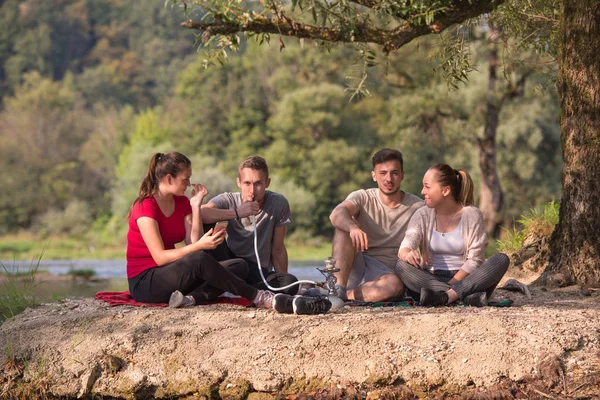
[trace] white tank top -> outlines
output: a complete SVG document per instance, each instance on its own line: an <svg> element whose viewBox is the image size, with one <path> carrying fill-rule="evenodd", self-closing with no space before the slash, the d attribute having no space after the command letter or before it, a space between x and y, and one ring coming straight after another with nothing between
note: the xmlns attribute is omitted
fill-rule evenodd
<svg viewBox="0 0 600 400"><path fill-rule="evenodd" d="M429 265L432 270L442 270L457 271L464 265L464 255L465 247L462 229L462 217L457 227L450 232L445 233L441 233L434 229L429 244L431 257Z"/></svg>

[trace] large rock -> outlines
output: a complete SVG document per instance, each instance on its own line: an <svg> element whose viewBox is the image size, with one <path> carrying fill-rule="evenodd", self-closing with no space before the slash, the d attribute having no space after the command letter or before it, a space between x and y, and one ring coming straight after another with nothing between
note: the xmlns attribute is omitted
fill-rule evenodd
<svg viewBox="0 0 600 400"><path fill-rule="evenodd" d="M381 386L402 382L412 388L444 387L459 391L468 386L488 387L505 378L516 380L538 373L539 361L549 358L560 360L567 374L577 370L587 373L597 372L600 334L599 304L596 297L582 297L578 293L548 292L534 289L533 301L514 293L515 306L507 308L468 308L464 307L424 308L408 307L363 309L346 307L341 312L315 316L282 315L271 311L225 306L204 306L177 310L120 306L111 308L105 303L90 299L64 301L40 306L7 321L0 327L0 363L6 366L1 376L4 394L34 388L59 396L86 396L90 393L121 398L161 398L184 395L211 398L246 398L250 392L290 393L309 392L325 387L339 387L360 383Z"/></svg>

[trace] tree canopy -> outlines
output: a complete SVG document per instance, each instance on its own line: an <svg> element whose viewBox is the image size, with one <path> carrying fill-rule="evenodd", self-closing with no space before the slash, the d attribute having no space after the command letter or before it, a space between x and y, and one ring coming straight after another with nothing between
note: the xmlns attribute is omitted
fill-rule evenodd
<svg viewBox="0 0 600 400"><path fill-rule="evenodd" d="M597 22L600 11L598 3L591 0L573 3L563 0L559 35L555 3L550 1L530 2L515 0L509 1L504 9L498 7L505 1L462 1L458 0L424 1L351 0L345 1L294 0L290 3L273 0L258 3L219 1L193 1L188 4L198 5L203 21L188 20L182 26L203 31L199 36L207 46L216 41L219 50L239 43L237 32L258 37L275 34L329 42L370 43L379 45L384 53L389 53L402 47L417 37L442 32L455 24L465 24L469 19L493 13L485 20L495 24L493 10L500 8L497 23L509 33L522 39L521 44L555 55L558 48L562 53L559 62L559 93L561 97L562 145L565 166L563 176L563 199L558 227L553 238L551 270L560 270L564 275L563 283L576 282L587 284L600 283L600 241L587 227L590 222L598 220L591 194L597 185L594 173L580 167L591 162L597 166L600 159L596 144L598 135L596 116L600 112L598 102L599 56L589 49L597 48L597 36L589 34L600 29ZM467 77L468 62L462 61L457 62L449 61L451 75L460 80ZM581 82L589 82L585 90L581 86ZM579 265L571 265L574 258Z"/></svg>

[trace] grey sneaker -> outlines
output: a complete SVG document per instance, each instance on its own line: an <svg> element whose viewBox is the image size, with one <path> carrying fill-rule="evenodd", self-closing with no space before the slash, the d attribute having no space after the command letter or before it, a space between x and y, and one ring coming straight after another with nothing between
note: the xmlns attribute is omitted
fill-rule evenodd
<svg viewBox="0 0 600 400"><path fill-rule="evenodd" d="M176 290L171 294L170 299L168 305L171 309L172 308L190 307L195 305L195 300L192 296L188 295L189 296L184 296L180 291Z"/></svg>
<svg viewBox="0 0 600 400"><path fill-rule="evenodd" d="M258 290L257 293L256 297L254 298L253 303L259 308L263 308L270 309L274 308L274 300L275 294L269 291L265 290Z"/></svg>
<svg viewBox="0 0 600 400"><path fill-rule="evenodd" d="M335 284L337 285L335 286L337 294L340 299L344 301L348 301L347 293L347 289L346 287L339 284Z"/></svg>
<svg viewBox="0 0 600 400"><path fill-rule="evenodd" d="M326 296L318 297L294 296L293 298L292 305L293 313L300 315L306 315L323 314L327 312L331 308L332 304Z"/></svg>
<svg viewBox="0 0 600 400"><path fill-rule="evenodd" d="M487 294L484 292L477 292L469 295L465 297L462 301L463 304L467 306L478 307L483 307L488 305Z"/></svg>

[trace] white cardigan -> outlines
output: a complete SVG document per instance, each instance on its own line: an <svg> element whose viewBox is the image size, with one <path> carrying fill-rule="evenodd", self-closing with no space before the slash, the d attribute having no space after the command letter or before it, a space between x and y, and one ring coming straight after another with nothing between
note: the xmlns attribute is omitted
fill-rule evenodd
<svg viewBox="0 0 600 400"><path fill-rule="evenodd" d="M482 213L478 208L471 206L465 206L462 212L462 227L465 244L465 251L463 255L464 263L461 269L470 274L485 261L485 251L487 244L487 237ZM429 242L435 226L435 220L436 214L435 209L427 207L422 207L415 212L410 221L404 238L399 249L408 248L413 250L420 248L424 261L428 263L430 256Z"/></svg>

